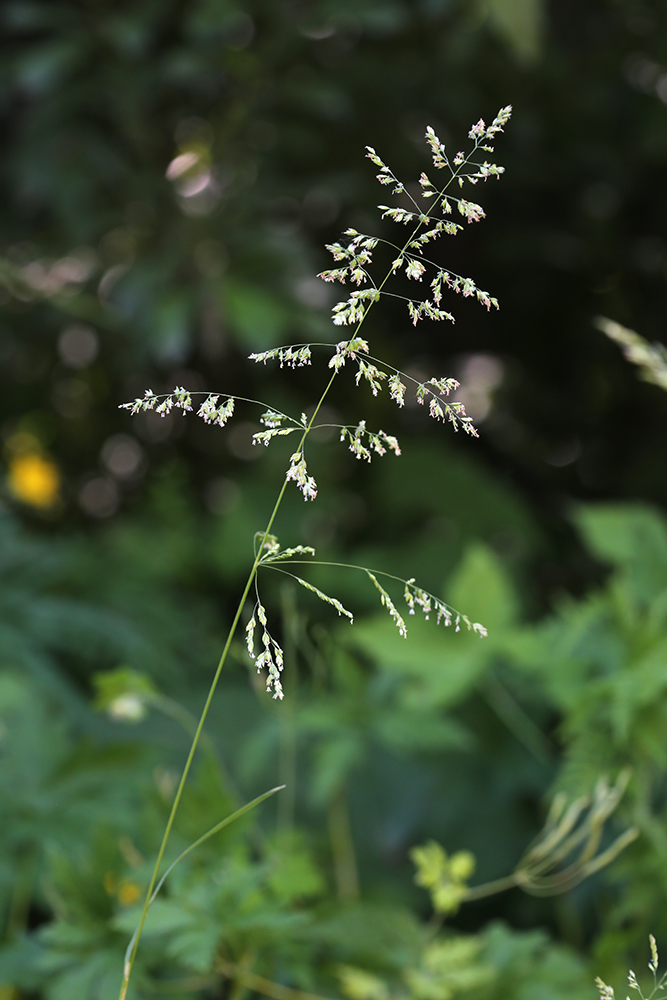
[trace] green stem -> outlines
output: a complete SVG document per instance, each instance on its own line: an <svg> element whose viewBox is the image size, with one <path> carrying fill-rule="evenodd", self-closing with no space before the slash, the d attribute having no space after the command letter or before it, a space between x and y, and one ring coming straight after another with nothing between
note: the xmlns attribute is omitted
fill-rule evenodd
<svg viewBox="0 0 667 1000"><path fill-rule="evenodd" d="M150 700L151 706L158 710L178 724L190 738L194 739L197 730L198 720L193 714L174 700L164 695L154 695ZM226 767L222 758L209 734L203 731L202 736L202 748L206 748L212 764L216 768L222 785L232 796L236 801L237 806L242 799L241 795Z"/></svg>
<svg viewBox="0 0 667 1000"><path fill-rule="evenodd" d="M258 555L254 562L236 612L203 709L199 720L174 799L145 898L133 948L124 969L124 973L119 1000L125 1000L132 970L151 899L174 821L182 796L187 778L201 737L204 724L245 603L254 579L259 559ZM286 484L284 484L269 524L271 525L280 501L284 493Z"/></svg>
<svg viewBox="0 0 667 1000"><path fill-rule="evenodd" d="M500 893L512 888L520 884L520 879L516 872L512 874L484 884L475 887L469 888L463 898L465 902L476 900Z"/></svg>
<svg viewBox="0 0 667 1000"><path fill-rule="evenodd" d="M202 733L205 722L247 598L253 584L267 538L275 521L289 481L285 478L264 531L232 623L195 732L174 799L145 898L132 950L125 965L119 1000L125 1000L138 947L164 855L184 789ZM298 448L300 452L317 415L338 373L334 370L303 433Z"/></svg>

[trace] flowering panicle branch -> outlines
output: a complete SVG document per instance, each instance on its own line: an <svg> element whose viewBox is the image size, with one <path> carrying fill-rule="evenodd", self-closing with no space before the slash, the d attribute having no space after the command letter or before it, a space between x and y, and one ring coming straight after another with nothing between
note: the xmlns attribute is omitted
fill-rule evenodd
<svg viewBox="0 0 667 1000"><path fill-rule="evenodd" d="M302 423L297 423L293 426L289 427L283 427L282 422L288 418L284 415L271 410L269 410L260 417L260 422L269 429L253 434L252 441L253 445L262 444L267 447L271 439L276 436L285 436L290 434L297 430L303 430L305 425Z"/></svg>
<svg viewBox="0 0 667 1000"><path fill-rule="evenodd" d="M390 398L396 402L399 407L403 407L404 405L406 390L406 385L402 382L398 372L389 377L388 386L390 394Z"/></svg>
<svg viewBox="0 0 667 1000"><path fill-rule="evenodd" d="M334 369L337 373L345 364L347 359L350 358L358 361L357 355L361 352L368 354L369 348L367 341L355 337L348 341L342 341L337 344L335 353L329 362L329 367Z"/></svg>
<svg viewBox="0 0 667 1000"><path fill-rule="evenodd" d="M464 404L459 402L443 403L429 387L431 384L437 388L441 396L448 395L450 391L459 387L458 381L454 379L438 379L432 378L428 382L419 384L416 390L416 399L421 406L429 398L429 415L434 419L452 423L455 431L461 428L471 436L478 437L478 432L472 422L472 418L466 415Z"/></svg>
<svg viewBox="0 0 667 1000"><path fill-rule="evenodd" d="M445 150L445 146L438 138L434 130L431 126L427 126L425 138L431 150L434 165L437 170L449 166L449 162Z"/></svg>
<svg viewBox="0 0 667 1000"><path fill-rule="evenodd" d="M390 396L400 408L404 405L407 385L402 381L403 377L416 385L415 395L417 402L423 405L429 398L429 415L434 419L452 423L455 430L461 428L469 435L477 437L479 433L474 426L471 417L467 416L464 404L459 402L445 403L436 395L435 388L440 397L448 395L459 387L459 382L452 378L432 378L426 382L420 383L398 371L390 375L380 370L375 363L376 359L359 357L359 351L368 355L368 342L358 339L339 343L328 365L338 371L344 366L348 358L355 360L359 366L355 379L357 386L363 377L369 382L374 396L381 390L383 381L387 380ZM351 448L358 457L369 458L362 449L360 454L355 448Z"/></svg>
<svg viewBox="0 0 667 1000"><path fill-rule="evenodd" d="M454 319L451 313L443 311L434 306L430 301L426 300L417 303L412 300L408 300L408 313L415 327L419 319L426 318L438 321L447 320L453 323Z"/></svg>
<svg viewBox="0 0 667 1000"><path fill-rule="evenodd" d="M183 414L192 410L192 402L191 395L185 388L177 386L170 394L157 396L149 388L145 392L144 397L140 397L131 402L120 404L119 408L130 410L131 414L153 410L164 417L174 408L179 408L183 410Z"/></svg>
<svg viewBox="0 0 667 1000"><path fill-rule="evenodd" d="M428 621L431 614L435 614L437 624L443 623L447 626L454 625L455 631L460 631L463 626L483 638L487 636L487 630L480 622L474 622L466 615L452 608L439 598L417 586L414 578L406 580L380 570L373 570L365 566L329 561L318 561L311 564L357 570L367 575L381 595L381 602L388 610L402 637L407 637L407 626L388 592L378 581L377 576L383 576L403 585L403 595L410 615L414 615L418 607ZM303 562L293 558L293 550L280 551L276 539L272 539L276 547L276 556L268 555L261 563L269 565L282 560L281 572L285 572L284 565ZM322 597L337 606L331 598ZM341 611L351 618L351 613ZM294 577L298 582L302 582L299 578Z"/></svg>
<svg viewBox="0 0 667 1000"><path fill-rule="evenodd" d="M434 211L439 208L444 216L451 214L453 205L468 223L478 222L486 216L482 206L465 198L446 194L447 189L455 180L461 188L466 180L473 184L491 177L499 178L504 171L503 167L489 161L477 162L474 157L478 149L493 152L493 148L489 143L508 121L511 114L511 105L500 110L490 127L481 119L469 130L469 138L473 140L473 150L467 155L460 151L450 160L442 143L431 126L426 129L426 140L430 148L436 170L448 168L449 178L442 188L436 187L424 171L420 174L419 185L423 199L434 199L428 211L422 211L403 183L397 178L372 147L366 147L368 157L380 169L376 179L384 186L391 186L393 194L402 195L412 203L412 207L379 205L382 216L402 225L413 227L413 232L392 263L390 274L404 268L407 279L421 281L427 265L408 251L415 251L421 256L425 246L442 235L454 235L463 228L453 221L433 218ZM346 246L339 242L327 245L336 262L344 262L345 266L321 272L320 277L329 282L338 281L344 284L348 278L358 285L371 280L367 269L375 246L386 241L348 228L345 234L351 240ZM475 286L471 279L455 276L431 263L438 273L431 286L434 292L434 302L408 299L407 306L413 325L423 318L454 321L451 314L439 308L443 283L466 297L473 295L488 309L499 306L497 300ZM363 321L367 308L383 294L384 281L379 287L352 293L349 299L338 303L332 308L334 325L358 325Z"/></svg>
<svg viewBox="0 0 667 1000"><path fill-rule="evenodd" d="M146 390L144 396L138 398L131 402L120 404L119 408L130 410L132 415L142 412L153 411L163 417L167 416L173 409L181 409L184 415L193 410L192 397L202 393L190 392L182 387L176 387L171 393L163 395L155 395L150 388ZM207 423L213 423L223 427L234 413L235 396L223 395L224 402L218 407L218 401L222 394L207 394L206 398L201 404L196 414Z"/></svg>
<svg viewBox="0 0 667 1000"><path fill-rule="evenodd" d="M399 180L398 180L388 166L383 162L374 149L370 146L366 146L367 156L376 166L380 167L380 171L377 177L378 181L384 186L389 186L394 185L392 192L394 194L400 194L405 192L405 185Z"/></svg>
<svg viewBox="0 0 667 1000"><path fill-rule="evenodd" d="M659 994L663 994L667 989L667 972L658 981L658 953L656 941L653 935L649 935L649 940L651 956L648 966L653 978L653 987L650 993L645 996L633 971L629 969L628 978L628 984L630 988L638 993L641 1000L653 1000ZM599 993L600 1000L615 1000L615 993L613 988L605 983L600 977L596 977L595 984Z"/></svg>
<svg viewBox="0 0 667 1000"><path fill-rule="evenodd" d="M374 574L369 570L365 570L368 576L380 594L382 605L386 607L390 615L394 621L402 637L407 638L407 628L404 620L396 608L389 594L381 585Z"/></svg>
<svg viewBox="0 0 667 1000"><path fill-rule="evenodd" d="M293 368L311 364L311 354L310 345L291 345L249 355L249 359L258 362L264 363L278 357L281 369L285 366Z"/></svg>
<svg viewBox="0 0 667 1000"><path fill-rule="evenodd" d="M468 223L476 222L486 217L484 210L481 206L473 202L468 201L464 199L451 199L457 202L459 213L467 219ZM459 177L459 181L463 180Z"/></svg>
<svg viewBox="0 0 667 1000"><path fill-rule="evenodd" d="M475 142L475 149L479 148L492 153L494 148L487 143L493 140L496 134L503 131L503 127L509 120L512 110L512 106L507 106L501 109L491 125L487 127L482 118L469 130L468 137ZM432 153L434 166L439 169L446 167L451 167L445 151L445 146L438 138L433 129L429 126L426 131L426 139ZM486 166L487 172L482 176L497 176L504 171L504 168L485 163L481 165L477 165L480 169ZM464 153L457 153L454 159L454 166L460 165L465 161Z"/></svg>
<svg viewBox="0 0 667 1000"><path fill-rule="evenodd" d="M492 305L499 310L498 300L476 286L473 279L460 277L445 270L439 270L436 276L431 283L431 287L435 303L439 304L441 300L443 283L449 288L465 297L469 297L473 295L489 310Z"/></svg>
<svg viewBox="0 0 667 1000"><path fill-rule="evenodd" d="M273 690L273 697L282 700L284 694L280 677L284 663L284 654L281 647L268 631L266 611L258 595L250 620L246 627L246 645L249 656L255 663L258 673L266 668L267 674L267 691ZM260 541L261 550L257 555L257 566L272 567L282 572L286 571L275 564L285 562L301 555L314 556L316 551L310 546L296 546L281 550L277 536L266 533L256 533L255 538L255 549ZM344 615L353 623L353 614L345 608L339 600L328 595L307 581L289 572L291 577L303 587L313 593L321 600L333 606L339 615ZM255 633L258 619L262 629L262 651L257 655L255 651Z"/></svg>
<svg viewBox="0 0 667 1000"><path fill-rule="evenodd" d="M657 945L654 935L649 935L649 939L651 954L651 959L648 964L650 970L654 975L657 975L659 960Z"/></svg>
<svg viewBox="0 0 667 1000"><path fill-rule="evenodd" d="M347 266L340 268L322 272L317 276L328 282L339 280L342 284L348 276L357 286L369 280L369 276L366 270L366 265L372 261L372 251L380 240L376 238L366 236L351 228L346 231L344 235L352 237L351 242L344 246L339 243L329 244L325 246L332 254L336 262L347 261Z"/></svg>
<svg viewBox="0 0 667 1000"><path fill-rule="evenodd" d="M408 606L410 615L414 615L416 606L421 609L426 619L429 619L432 612L436 614L436 624L443 622L446 627L454 624L456 633L460 630L462 624L482 637L487 637L487 630L481 623L473 622L464 614L454 611L441 600L422 589L416 586L414 578L405 581L404 598Z"/></svg>
<svg viewBox="0 0 667 1000"><path fill-rule="evenodd" d="M377 206L382 212L382 218L389 218L393 221L405 225L416 220L423 224L429 221L428 216L423 214L417 213L400 208L395 208L383 205Z"/></svg>
<svg viewBox="0 0 667 1000"><path fill-rule="evenodd" d="M255 543L263 539L262 549L264 554L260 556L258 565L267 565L275 562L293 558L296 555L315 555L315 549L310 546L303 546L299 545L285 549L281 549L278 539L275 535L270 534L265 536L260 532L255 533Z"/></svg>
<svg viewBox="0 0 667 1000"><path fill-rule="evenodd" d="M353 614L345 608L339 600L328 595L307 581L295 575L290 574L296 582L298 582L301 586L315 594L322 601L329 604L335 608L339 615L343 615L347 617L352 625L353 621Z"/></svg>
<svg viewBox="0 0 667 1000"><path fill-rule="evenodd" d="M423 246L435 239L437 239L441 234L454 235L464 227L456 223L449 221L438 220L435 224L433 228L422 233L408 244L409 248L418 250L421 254ZM445 198L446 211L452 211L446 198Z"/></svg>
<svg viewBox="0 0 667 1000"><path fill-rule="evenodd" d="M267 672L266 687L267 691L273 690L273 698L282 700L284 696L280 675L283 669L284 661L284 654L280 646L271 636L267 627L267 618L265 609L258 599L255 605L251 618L246 627L246 643L249 656L255 663L258 673L266 668ZM261 640L263 649L258 656L255 652L255 631L258 618L262 628L262 635Z"/></svg>
<svg viewBox="0 0 667 1000"><path fill-rule="evenodd" d="M405 379L414 383L416 401L422 405L428 400L430 417L451 423L455 430L462 428L473 437L479 435L466 413L464 405L459 402L445 403L439 398L458 388L459 383L453 378L432 379L422 384L398 371L389 374L377 366L382 363L368 356L369 344L360 337L337 343L335 352L328 365L337 372L351 359L358 365L354 380L358 386L363 379L369 384L373 395L378 395L385 381L391 397L400 408L405 404L406 388ZM382 431L373 434L367 430L365 421L361 421L356 428L341 427L341 441L347 441L354 456L370 461L372 451L381 456L389 449L400 455L398 440ZM185 413L192 410L192 396L197 394L178 387L167 396L157 396L149 388L144 396L121 406L134 413L153 410L164 416L176 407ZM259 418L266 429L253 434L252 443L267 446L276 437L289 435L298 430L306 431L309 423L304 413L299 420L269 408ZM234 413L236 397L207 393L196 414L207 423L223 427ZM302 447L292 455L286 479L295 481L307 500L315 499L318 490L314 478L308 475ZM290 348L282 347L250 358L268 360L282 358L284 364ZM310 358L312 345L301 345L298 351Z"/></svg>
<svg viewBox="0 0 667 1000"><path fill-rule="evenodd" d="M358 364L358 370L355 378L355 382L358 387L362 377L370 384L373 395L376 396L382 387L380 383L388 378L387 374L379 369L373 363L367 362L361 358L357 358Z"/></svg>
<svg viewBox="0 0 667 1000"><path fill-rule="evenodd" d="M234 410L234 397L228 397L224 403L218 407L217 403L219 396L215 395L209 395L205 401L201 404L197 415L203 419L205 423L217 425L223 427L233 414Z"/></svg>
<svg viewBox="0 0 667 1000"><path fill-rule="evenodd" d="M395 437L388 435L382 430L374 433L367 430L365 420L361 420L356 428L341 427L340 442L348 441L350 450L357 459L364 459L370 463L372 456L370 452L374 452L381 456L387 453L387 448L399 457L401 453L398 441ZM362 443L366 438L368 448Z"/></svg>
<svg viewBox="0 0 667 1000"><path fill-rule="evenodd" d="M365 303L370 304L379 300L380 296L379 290L373 288L352 292L349 298L336 304L333 308L333 323L338 326L345 325L357 325L362 322L368 307Z"/></svg>
<svg viewBox="0 0 667 1000"><path fill-rule="evenodd" d="M268 551L260 558L259 565L278 568L280 572L286 572L281 568L273 566L276 563L289 560L294 561L295 555L304 555L315 556L315 549L310 546L297 546L281 550L277 537L269 534L264 540L263 547ZM323 601L333 606L337 611L339 615L345 615L352 623L353 615L336 599L326 594L310 583L291 573L288 573L296 582L316 595Z"/></svg>
<svg viewBox="0 0 667 1000"><path fill-rule="evenodd" d="M273 638L268 629L266 611L258 595L251 617L246 627L246 645L249 656L255 663L258 673L266 668L267 674L266 683L268 692L273 688L273 698L282 700L284 695L280 676L284 665L284 653L278 642ZM271 567L281 572L286 572L282 567L274 564L285 562L301 555L314 556L316 551L310 546L296 546L281 550L277 536L266 533L256 533L255 538L255 549L261 542L261 551L257 554L257 566ZM345 608L339 600L328 595L307 581L291 573L286 573L303 587L316 595L320 600L333 606L339 615L343 615L353 622L353 614ZM255 633L258 620L262 628L261 644L263 648L258 656L255 650Z"/></svg>

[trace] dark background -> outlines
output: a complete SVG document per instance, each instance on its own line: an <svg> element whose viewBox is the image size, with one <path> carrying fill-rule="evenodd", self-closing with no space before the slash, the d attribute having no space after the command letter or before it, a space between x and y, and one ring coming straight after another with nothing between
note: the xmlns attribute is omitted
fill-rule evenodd
<svg viewBox="0 0 667 1000"><path fill-rule="evenodd" d="M289 493L277 529L283 544L314 544L322 558L343 558L412 577L443 594L471 544L484 545L508 577L521 620L534 623L602 584L607 572L572 523L580 502L645 501L664 508L667 396L643 382L592 322L607 315L654 341L663 339L667 258L667 6L638 0L364 0L310 3L284 0L17 1L2 4L0 212L0 429L3 465L0 666L24 674L81 739L109 741L113 727L91 713L92 674L128 664L198 711L248 568L253 532L263 528L283 475L289 443L252 450L260 410L249 406L223 431L191 418L131 417L117 406L150 388L230 391L299 413L317 400L327 362L294 372L247 362L248 353L287 343L341 339L329 318L334 292L314 275L331 264L324 248L348 227L378 231L377 203L388 199L363 151L370 144L406 182L430 167L423 132L430 123L450 150L464 148L470 125L511 102L515 111L493 157L507 172L474 190L488 218L438 245L438 258L501 300L497 314L453 295L444 304L457 323L412 325L402 308L380 303L363 329L375 355L411 372L456 377L481 434L475 441L340 379L330 418L372 423L400 436L405 455L362 467L332 439L311 455L321 494L312 506ZM508 872L536 831L564 757L563 708L520 679L512 690L556 749L529 767L488 705L474 696L456 709L484 746L472 763L452 769L432 749L401 764L369 754L378 772L360 766L355 779L315 778L297 766L296 810L315 829L324 803L349 792L362 889L414 900L407 849L428 836L475 851L483 878ZM248 665L238 647L212 725L244 796L280 778L270 759L274 706L247 684ZM608 898L596 883L567 902L535 902L517 893L462 911L458 924L474 931L498 915L520 928L541 926L581 950L603 935ZM359 653L359 681L327 680L326 629L336 623L306 598L302 631L319 650L317 671L299 646L301 684L323 691L357 737L373 717L372 665ZM375 598L361 582L321 576L359 614L375 612ZM147 721L139 737L158 754L182 758L183 748L171 731ZM638 908L632 919L621 915L598 954L612 954L622 927L632 947L648 933ZM51 917L48 903L35 887L24 926L38 928ZM267 583L267 600L278 619L298 596ZM331 729L305 715L306 744ZM176 157L190 153L192 165L179 174Z"/></svg>

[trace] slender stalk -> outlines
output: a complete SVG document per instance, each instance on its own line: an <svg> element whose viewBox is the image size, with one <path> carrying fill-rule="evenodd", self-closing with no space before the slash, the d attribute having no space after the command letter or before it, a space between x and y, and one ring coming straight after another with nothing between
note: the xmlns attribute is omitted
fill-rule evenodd
<svg viewBox="0 0 667 1000"><path fill-rule="evenodd" d="M238 606L203 709L193 739L172 805L146 895L133 947L125 966L119 1000L125 1000L132 970L151 899L174 821L182 796L184 788L201 736L204 724L245 603L254 579L259 559L259 553L254 562ZM286 484L284 484L278 499L282 500ZM270 524L275 516L279 502L277 502Z"/></svg>
<svg viewBox="0 0 667 1000"><path fill-rule="evenodd" d="M480 899L506 891L516 886L521 884L521 877L519 873L515 872L509 875L487 883L475 887L469 888L463 898L466 902Z"/></svg>
<svg viewBox="0 0 667 1000"><path fill-rule="evenodd" d="M290 559L281 560L280 565L269 563L265 564L267 568L298 580L296 576L283 568L284 566L295 565L321 566L357 570L366 574L372 573L373 575L382 576L404 585L408 582L403 578L387 572L355 564L350 564L337 561L328 561L312 559L308 560ZM463 615L450 605L443 601L441 602L453 615ZM435 601L440 601L434 595L427 591L422 591Z"/></svg>
<svg viewBox="0 0 667 1000"><path fill-rule="evenodd" d="M119 1000L125 1000L137 951L161 865L176 815L213 698L249 593L254 582L266 540L270 533L281 505L288 483L285 478L257 549L254 560L240 599L201 714L182 773L162 839L145 898L133 946L125 964ZM338 373L334 370L301 437L298 450L301 450L319 411Z"/></svg>
<svg viewBox="0 0 667 1000"><path fill-rule="evenodd" d="M198 718L174 700L164 695L156 695L151 698L150 704L179 725L192 740L197 732ZM225 789L230 792L238 805L242 799L240 793L212 739L209 734L203 731L201 741L203 749L205 747Z"/></svg>

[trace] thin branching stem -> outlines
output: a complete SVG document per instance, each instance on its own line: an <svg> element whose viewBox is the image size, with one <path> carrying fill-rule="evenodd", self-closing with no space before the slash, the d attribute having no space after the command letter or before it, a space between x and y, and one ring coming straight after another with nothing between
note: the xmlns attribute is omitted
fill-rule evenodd
<svg viewBox="0 0 667 1000"><path fill-rule="evenodd" d="M446 270L452 277L457 278L461 281L465 281L465 277L456 273L448 267L444 268L439 264L424 256L420 253L411 253L405 249L401 249L398 245L388 240L382 238L378 238L378 242L388 246L408 258L432 266L435 270L440 271ZM384 292L383 294L398 297L395 293ZM319 345L308 345L311 346L321 346Z"/></svg>
<svg viewBox="0 0 667 1000"><path fill-rule="evenodd" d="M323 566L356 570L365 574L372 574L390 579L405 586L408 582L406 579L390 573L358 565L335 561L309 560L286 559L280 562L280 566L270 563L262 563L265 567L285 574L294 579L298 579L292 574L282 568L286 565L296 565ZM463 618L463 614L422 588L418 588L425 594L433 600L445 605L451 611L454 616L459 615Z"/></svg>

